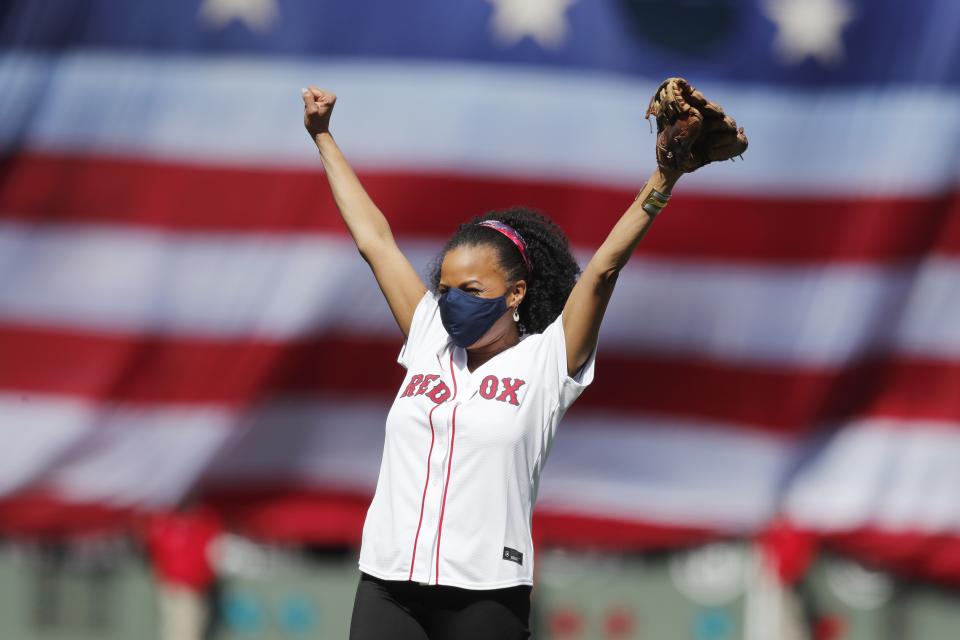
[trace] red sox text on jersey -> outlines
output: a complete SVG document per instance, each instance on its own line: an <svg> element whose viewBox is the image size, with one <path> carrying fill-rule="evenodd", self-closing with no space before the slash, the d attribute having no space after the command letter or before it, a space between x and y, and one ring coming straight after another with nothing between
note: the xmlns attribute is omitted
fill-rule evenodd
<svg viewBox="0 0 960 640"><path fill-rule="evenodd" d="M500 378L493 375L487 375L480 383L478 390L479 395L485 399L508 403L519 407L518 391L525 383L523 379L506 377ZM450 398L452 392L446 384L440 380L440 376L435 374L417 374L412 375L400 397L409 397L425 395L436 404L441 404Z"/></svg>

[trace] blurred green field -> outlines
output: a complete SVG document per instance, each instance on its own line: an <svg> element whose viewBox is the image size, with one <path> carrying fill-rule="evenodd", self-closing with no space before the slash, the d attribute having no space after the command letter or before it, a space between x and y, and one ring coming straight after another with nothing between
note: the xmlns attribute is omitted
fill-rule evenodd
<svg viewBox="0 0 960 640"><path fill-rule="evenodd" d="M751 551L744 544L726 544L689 552L628 556L545 550L538 555L538 581L534 593L534 638L561 639L750 640L750 601ZM157 637L157 612L150 568L137 549L123 538L91 541L67 546L7 542L0 547L0 640L150 640ZM358 575L353 551L286 549L256 544L240 538L229 538L217 554L222 579L216 602L220 611L216 640L272 640L347 638L354 589ZM821 557L807 584L818 609L843 619L848 640L952 640L960 636L960 594L927 585L898 582L863 570L840 558Z"/></svg>

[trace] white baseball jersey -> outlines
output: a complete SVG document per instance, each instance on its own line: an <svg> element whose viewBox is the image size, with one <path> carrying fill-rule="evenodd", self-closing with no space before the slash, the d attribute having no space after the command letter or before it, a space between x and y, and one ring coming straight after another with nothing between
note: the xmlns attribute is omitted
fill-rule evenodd
<svg viewBox="0 0 960 640"><path fill-rule="evenodd" d="M465 350L452 344L441 322L436 296L428 291L416 307L407 339L397 360L408 371L387 417L384 448L376 492L365 518L359 564L361 571L380 578L479 589L500 588L533 583L532 511L542 470L562 415L593 379L595 350L575 378L568 376L562 320L560 316L541 334L529 334L470 373Z"/></svg>

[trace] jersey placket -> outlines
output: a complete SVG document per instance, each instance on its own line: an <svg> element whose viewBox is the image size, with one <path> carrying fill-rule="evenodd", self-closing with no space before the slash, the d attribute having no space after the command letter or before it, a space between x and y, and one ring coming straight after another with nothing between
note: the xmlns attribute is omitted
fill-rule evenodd
<svg viewBox="0 0 960 640"><path fill-rule="evenodd" d="M446 362L448 371L441 367L442 380L453 387L454 393L449 400L432 408L427 416L434 436L427 466L427 477L422 498L422 515L415 540L415 547L409 579L425 584L436 583L438 555L437 545L439 540L446 492L449 486L449 475L452 471L451 460L452 449L455 445L454 426L454 412L457 406L457 375L453 369L453 354L451 350Z"/></svg>
<svg viewBox="0 0 960 640"><path fill-rule="evenodd" d="M418 556L416 571L418 581L424 583L435 583L436 568L438 561L438 546L445 503L450 498L445 496L445 490L449 488L449 472L451 472L451 445L453 440L452 411L456 404L451 403L443 406L434 414L434 422L437 423L438 414L442 414L442 425L436 425L438 436L430 466L430 476L425 506L423 528L421 532L421 550L422 556Z"/></svg>

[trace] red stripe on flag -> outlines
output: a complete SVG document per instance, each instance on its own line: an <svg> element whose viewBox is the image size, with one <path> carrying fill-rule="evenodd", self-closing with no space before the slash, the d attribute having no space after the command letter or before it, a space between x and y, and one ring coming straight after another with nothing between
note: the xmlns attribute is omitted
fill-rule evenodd
<svg viewBox="0 0 960 640"><path fill-rule="evenodd" d="M339 492L301 487L216 487L206 494L207 501L230 521L234 530L257 539L279 542L354 546L359 544L365 515L370 499L368 494ZM902 575L960 586L960 536L954 533L936 533L919 530L893 532L873 527L840 532L812 534L834 550L856 557L869 566L896 571ZM571 548L630 550L666 549L698 544L728 533L656 522L537 510L533 519L533 533L537 547L559 545ZM97 503L70 502L49 493L33 493L0 500L0 534L8 536L50 536L59 539L66 535L128 530L136 531L146 513Z"/></svg>
<svg viewBox="0 0 960 640"><path fill-rule="evenodd" d="M394 365L402 338L390 344L351 337L308 338L286 342L115 335L4 325L0 329L0 388L30 392L76 395L95 401L134 403L212 403L233 406L252 404L275 392L366 391L393 394L405 375L401 367Z"/></svg>
<svg viewBox="0 0 960 640"><path fill-rule="evenodd" d="M234 530L261 540L280 542L359 546L365 515L372 497L368 494L343 492L304 487L259 485L248 486L217 487L205 493L204 501L221 513ZM716 533L704 529L625 519L537 510L534 515L533 530L536 544L541 545L618 549L668 548L705 541L716 537ZM148 512L96 503L67 501L49 492L35 492L0 500L0 535L55 536L124 530L135 531Z"/></svg>
<svg viewBox="0 0 960 640"><path fill-rule="evenodd" d="M134 509L101 503L84 502L80 503L70 502L48 492L32 492L28 494L0 498L0 535L12 536L51 537L58 539L71 534L77 535L115 531L128 527L136 520Z"/></svg>
<svg viewBox="0 0 960 640"><path fill-rule="evenodd" d="M867 566L894 572L899 576L932 580L960 588L960 535L954 532L935 532L919 530L887 531L877 527L872 527L821 535L829 547L838 552L856 557Z"/></svg>
<svg viewBox="0 0 960 640"><path fill-rule="evenodd" d="M335 395L343 398L377 395L390 402L405 374L395 362L401 340L387 341L327 335L288 342L238 341L92 334L0 325L0 390L73 395L99 402L138 403L212 403L235 407L249 405L277 395ZM860 416L942 420L960 423L960 363L903 356L866 359L840 369L791 368L714 362L677 355L630 354L601 348L596 382L582 397L572 411L588 408L662 414L733 423L775 432L803 433L832 421Z"/></svg>
<svg viewBox="0 0 960 640"><path fill-rule="evenodd" d="M250 233L345 232L318 162L317 170L195 166L130 159L83 156L21 154L5 162L0 187L0 216L29 222L96 223L157 228L174 231L220 231ZM784 263L810 261L889 261L934 253L960 255L960 191L922 197L799 197L699 195L685 192L682 182L672 203L640 247L643 254L693 258ZM448 236L462 219L492 209L521 204L541 208L557 221L576 245L597 246L623 211L631 204L636 190L554 180L487 178L411 172L367 172L361 176L369 192L387 213L397 235Z"/></svg>

